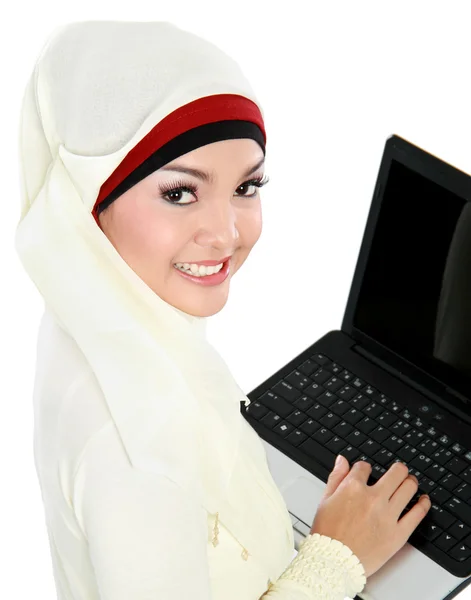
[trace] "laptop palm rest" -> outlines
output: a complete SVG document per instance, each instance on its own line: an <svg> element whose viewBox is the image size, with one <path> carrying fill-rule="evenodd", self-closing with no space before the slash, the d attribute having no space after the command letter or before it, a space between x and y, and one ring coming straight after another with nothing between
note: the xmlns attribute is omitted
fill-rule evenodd
<svg viewBox="0 0 471 600"><path fill-rule="evenodd" d="M445 600L450 593L468 578L455 577L407 542L386 564L368 579L364 590L358 595L364 600L395 600L399 597L403 600ZM285 500L288 510L310 528L325 488L326 484L264 440L261 440L266 450L269 468L273 478Z"/></svg>

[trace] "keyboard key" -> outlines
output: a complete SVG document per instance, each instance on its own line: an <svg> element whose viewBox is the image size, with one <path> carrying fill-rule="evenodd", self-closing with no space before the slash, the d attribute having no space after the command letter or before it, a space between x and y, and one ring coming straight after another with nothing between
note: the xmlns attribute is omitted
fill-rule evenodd
<svg viewBox="0 0 471 600"><path fill-rule="evenodd" d="M439 436L438 440L444 447L448 447L453 443L450 437L444 434L441 436Z"/></svg>
<svg viewBox="0 0 471 600"><path fill-rule="evenodd" d="M471 498L471 484L463 482L453 491L453 492L455 496L459 498L464 501L469 501Z"/></svg>
<svg viewBox="0 0 471 600"><path fill-rule="evenodd" d="M294 406L306 413L309 408L315 403L315 400L305 395L303 395L294 402Z"/></svg>
<svg viewBox="0 0 471 600"><path fill-rule="evenodd" d="M411 426L409 422L401 420L397 420L391 427L390 425L390 430L394 433L400 437L404 437L405 434L411 430Z"/></svg>
<svg viewBox="0 0 471 600"><path fill-rule="evenodd" d="M358 377L355 377L353 380L352 385L357 389L361 389L366 386L365 382Z"/></svg>
<svg viewBox="0 0 471 600"><path fill-rule="evenodd" d="M428 478L422 474L422 478L418 478L419 484L419 490L423 493L430 494L431 492L437 485L434 481Z"/></svg>
<svg viewBox="0 0 471 600"><path fill-rule="evenodd" d="M459 444L457 443L456 443L452 445L450 449L457 454L462 454L465 452L465 448Z"/></svg>
<svg viewBox="0 0 471 600"><path fill-rule="evenodd" d="M311 379L307 377L298 370L293 370L289 375L285 377L285 381L292 385L300 390L304 390L312 381Z"/></svg>
<svg viewBox="0 0 471 600"><path fill-rule="evenodd" d="M269 409L257 401L252 401L246 410L247 413L252 416L256 419L259 420L265 415L268 413Z"/></svg>
<svg viewBox="0 0 471 600"><path fill-rule="evenodd" d="M341 452L347 445L347 444L343 439L338 436L334 436L326 443L326 447L333 452L337 454Z"/></svg>
<svg viewBox="0 0 471 600"><path fill-rule="evenodd" d="M337 415L332 412L329 412L326 414L321 418L320 417L320 422L326 427L330 429L331 429L340 422L343 420Z"/></svg>
<svg viewBox="0 0 471 600"><path fill-rule="evenodd" d="M337 393L338 397L348 401L354 398L357 394L357 390L350 385L344 385Z"/></svg>
<svg viewBox="0 0 471 600"><path fill-rule="evenodd" d="M334 362L332 362L329 364L324 365L324 368L328 370L333 374L338 375L343 369L343 367L338 364Z"/></svg>
<svg viewBox="0 0 471 600"><path fill-rule="evenodd" d="M311 358L320 365L330 364L332 362L328 357L323 354L319 353L315 353Z"/></svg>
<svg viewBox="0 0 471 600"><path fill-rule="evenodd" d="M433 427L430 427L426 429L426 433L430 438L437 439L443 434L437 430L437 429Z"/></svg>
<svg viewBox="0 0 471 600"><path fill-rule="evenodd" d="M434 463L426 469L424 473L425 475L436 482L443 478L447 473L446 469L437 463Z"/></svg>
<svg viewBox="0 0 471 600"><path fill-rule="evenodd" d="M347 436L346 440L351 444L357 447L363 443L367 438L367 436L358 430L354 430Z"/></svg>
<svg viewBox="0 0 471 600"><path fill-rule="evenodd" d="M457 475L458 475L468 466L466 462L460 458L459 459L456 455L455 457L445 464L445 468Z"/></svg>
<svg viewBox="0 0 471 600"><path fill-rule="evenodd" d="M455 475L451 473L449 473L446 475L438 482L441 486L446 488L447 490L452 491L461 484L461 482L460 478Z"/></svg>
<svg viewBox="0 0 471 600"><path fill-rule="evenodd" d="M317 363L313 362L313 361L309 359L305 361L304 361L300 367L299 366L299 370L307 376L309 376L313 373L319 368Z"/></svg>
<svg viewBox="0 0 471 600"><path fill-rule="evenodd" d="M301 396L301 392L296 388L285 381L281 380L276 384L272 387L273 392L280 395L288 401L292 403Z"/></svg>
<svg viewBox="0 0 471 600"><path fill-rule="evenodd" d="M370 403L370 398L366 397L363 393L359 393L351 399L350 404L355 408L361 410Z"/></svg>
<svg viewBox="0 0 471 600"><path fill-rule="evenodd" d="M341 416L342 415L350 409L350 407L349 403L343 400L339 399L333 404L330 407L332 411Z"/></svg>
<svg viewBox="0 0 471 600"><path fill-rule="evenodd" d="M411 465L422 472L429 468L433 463L432 458L428 457L423 454L419 454L411 461Z"/></svg>
<svg viewBox="0 0 471 600"><path fill-rule="evenodd" d="M374 429L378 426L377 422L371 418L367 416L361 420L356 423L356 427L361 431L366 434L368 434Z"/></svg>
<svg viewBox="0 0 471 600"><path fill-rule="evenodd" d="M278 425L276 425L273 429L275 432L283 437L286 437L290 432L294 430L294 426L289 423L285 421L281 421Z"/></svg>
<svg viewBox="0 0 471 600"><path fill-rule="evenodd" d="M274 412L280 416L285 417L292 413L294 409L293 405L291 404L281 397L274 393L269 391L262 395L259 400L262 403Z"/></svg>
<svg viewBox="0 0 471 600"><path fill-rule="evenodd" d="M278 415L273 412L274 411L270 411L261 419L261 423L263 424L267 427L271 429L272 429L282 421L282 418Z"/></svg>
<svg viewBox="0 0 471 600"><path fill-rule="evenodd" d="M370 435L371 438L380 443L391 435L389 431L385 427L381 426L379 426L371 432Z"/></svg>
<svg viewBox="0 0 471 600"><path fill-rule="evenodd" d="M454 516L461 521L465 522L469 527L471 524L471 507L466 503L462 501L455 497L454 496L443 505L446 510L447 510Z"/></svg>
<svg viewBox="0 0 471 600"><path fill-rule="evenodd" d="M364 417L364 414L360 411L355 408L351 408L350 410L343 415L344 420L345 420L354 425L360 420Z"/></svg>
<svg viewBox="0 0 471 600"><path fill-rule="evenodd" d="M350 465L357 459L360 454L359 450L350 444L339 453L341 454L349 461Z"/></svg>
<svg viewBox="0 0 471 600"><path fill-rule="evenodd" d="M369 385L368 385L363 389L363 393L371 400L375 400L379 398L380 394L376 389Z"/></svg>
<svg viewBox="0 0 471 600"><path fill-rule="evenodd" d="M354 428L351 424L346 422L347 421L343 421L336 425L333 429L333 430L336 434L345 439L350 432L354 430Z"/></svg>
<svg viewBox="0 0 471 600"><path fill-rule="evenodd" d="M443 505L446 501L452 497L452 495L445 489L438 485L432 490L430 494L430 498L434 501L438 503L439 505Z"/></svg>
<svg viewBox="0 0 471 600"><path fill-rule="evenodd" d="M329 412L327 408L322 405L318 403L316 403L307 411L307 415L308 415L318 421L320 421L321 417L322 417Z"/></svg>
<svg viewBox="0 0 471 600"><path fill-rule="evenodd" d="M317 383L321 385L323 384L330 379L332 375L331 372L323 368L320 368L316 373L312 375L312 379Z"/></svg>
<svg viewBox="0 0 471 600"><path fill-rule="evenodd" d="M439 448L437 451L432 454L432 459L436 462L443 466L444 465L452 458L453 458L453 454L448 450L444 448Z"/></svg>
<svg viewBox="0 0 471 600"><path fill-rule="evenodd" d="M325 391L324 393L319 396L318 395L317 401L322 404L326 407L330 408L330 406L336 402L337 398L334 394L329 391Z"/></svg>
<svg viewBox="0 0 471 600"><path fill-rule="evenodd" d="M290 423L295 426L297 426L304 422L307 418L305 414L301 411L300 410L296 410L286 417L286 420Z"/></svg>
<svg viewBox="0 0 471 600"><path fill-rule="evenodd" d="M448 529L450 534L454 536L458 541L460 541L471 533L471 528L462 522L458 520ZM471 545L471 541L465 540L465 544Z"/></svg>
<svg viewBox="0 0 471 600"><path fill-rule="evenodd" d="M319 429L314 433L310 436L318 442L324 444L332 438L333 436L332 432L331 432L326 428L322 427Z"/></svg>
<svg viewBox="0 0 471 600"><path fill-rule="evenodd" d="M331 471L334 465L335 461L336 455L328 449L323 445L311 438L306 439L299 447L304 453L313 458L330 471Z"/></svg>
<svg viewBox="0 0 471 600"><path fill-rule="evenodd" d="M449 551L449 555L453 558L461 562L465 560L471 556L471 548L467 546L460 541L456 546Z"/></svg>
<svg viewBox="0 0 471 600"><path fill-rule="evenodd" d="M340 374L339 372L339 377L341 377L344 381L349 383L354 379L354 375L350 372L348 370L344 369Z"/></svg>
<svg viewBox="0 0 471 600"><path fill-rule="evenodd" d="M399 413L399 416L403 419L407 420L408 421L412 420L413 416L409 411L408 409L405 409Z"/></svg>
<svg viewBox="0 0 471 600"><path fill-rule="evenodd" d="M400 413L402 410L402 406L397 403L398 402L392 401L391 401L387 407L389 411L393 413L394 414L400 414Z"/></svg>
<svg viewBox="0 0 471 600"><path fill-rule="evenodd" d="M324 391L323 387L318 383L315 382L305 388L304 391L305 394L314 400L318 398Z"/></svg>
<svg viewBox="0 0 471 600"><path fill-rule="evenodd" d="M384 448L383 448L373 456L374 460L378 463L382 465L384 467L388 466L393 461L394 457L393 453L392 453Z"/></svg>
<svg viewBox="0 0 471 600"><path fill-rule="evenodd" d="M437 505L437 504L433 502L427 514L431 520L437 524L444 529L448 529L456 520L451 514L442 508Z"/></svg>
<svg viewBox="0 0 471 600"><path fill-rule="evenodd" d="M438 525L432 522L425 517L419 524L419 525L415 531L416 531L426 539L432 541L438 537L443 531Z"/></svg>
<svg viewBox="0 0 471 600"><path fill-rule="evenodd" d="M471 483L471 467L469 467L464 471L460 474L460 476L461 478L468 483Z"/></svg>
<svg viewBox="0 0 471 600"><path fill-rule="evenodd" d="M418 417L416 417L416 418L412 420L412 425L417 429L421 429L425 428L425 423Z"/></svg>
<svg viewBox="0 0 471 600"><path fill-rule="evenodd" d="M286 438L286 440L292 444L292 445L297 446L302 442L307 439L308 436L304 433L298 429L296 429L290 433Z"/></svg>
<svg viewBox="0 0 471 600"><path fill-rule="evenodd" d="M337 377L332 377L324 384L324 388L334 393L335 393L341 388L345 385L344 384L343 380Z"/></svg>
<svg viewBox="0 0 471 600"><path fill-rule="evenodd" d="M402 436L406 442L410 444L415 447L417 447L426 439L423 432L421 432L415 429L411 429Z"/></svg>
<svg viewBox="0 0 471 600"><path fill-rule="evenodd" d="M310 418L299 426L299 427L302 431L308 435L311 435L316 431L321 428L321 426L318 422L311 418Z"/></svg>
<svg viewBox="0 0 471 600"><path fill-rule="evenodd" d="M435 540L434 543L437 547L446 552L456 544L457 540L453 536L446 532L441 533Z"/></svg>
<svg viewBox="0 0 471 600"><path fill-rule="evenodd" d="M396 437L398 436L393 435L387 439L383 442L383 446L394 453L397 453L398 449L403 445L404 445L404 441L400 438Z"/></svg>
<svg viewBox="0 0 471 600"><path fill-rule="evenodd" d="M375 402L371 402L363 411L366 415L376 419L384 410L383 407ZM384 423L380 423L383 424L384 426Z"/></svg>
<svg viewBox="0 0 471 600"><path fill-rule="evenodd" d="M399 456L404 462L409 463L418 454L418 450L408 444L406 444L402 446L396 451L397 456Z"/></svg>
<svg viewBox="0 0 471 600"><path fill-rule="evenodd" d="M373 440L369 439L364 442L360 445L359 450L369 456L373 457L381 448L380 444Z"/></svg>
<svg viewBox="0 0 471 600"><path fill-rule="evenodd" d="M424 454L431 456L439 447L438 443L435 441L431 439L427 438L420 443L418 447L419 451Z"/></svg>
<svg viewBox="0 0 471 600"><path fill-rule="evenodd" d="M376 420L377 420L379 424L383 425L385 427L389 427L398 420L396 416L386 410L384 410L381 415L378 416Z"/></svg>

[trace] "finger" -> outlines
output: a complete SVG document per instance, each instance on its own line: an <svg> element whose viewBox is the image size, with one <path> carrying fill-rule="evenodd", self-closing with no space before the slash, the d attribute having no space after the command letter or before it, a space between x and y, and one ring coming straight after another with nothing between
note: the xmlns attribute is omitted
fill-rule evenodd
<svg viewBox="0 0 471 600"><path fill-rule="evenodd" d="M397 462L392 465L372 487L383 495L389 500L408 475L408 466L401 462Z"/></svg>
<svg viewBox="0 0 471 600"><path fill-rule="evenodd" d="M347 477L355 478L367 484L370 475L372 470L372 466L369 462L360 460L354 463Z"/></svg>
<svg viewBox="0 0 471 600"><path fill-rule="evenodd" d="M337 458L337 459L333 469L329 475L326 486L324 492L324 497L328 497L334 493L338 486L348 473L350 468L348 460L344 456L340 455Z"/></svg>
<svg viewBox="0 0 471 600"><path fill-rule="evenodd" d="M431 506L431 502L427 495L422 495L416 504L414 504L410 510L398 521L398 526L399 536L406 542L412 533L427 514Z"/></svg>
<svg viewBox="0 0 471 600"><path fill-rule="evenodd" d="M394 514L395 518L398 518L401 513L417 491L418 489L418 481L416 476L409 474L392 495L389 501L390 508Z"/></svg>

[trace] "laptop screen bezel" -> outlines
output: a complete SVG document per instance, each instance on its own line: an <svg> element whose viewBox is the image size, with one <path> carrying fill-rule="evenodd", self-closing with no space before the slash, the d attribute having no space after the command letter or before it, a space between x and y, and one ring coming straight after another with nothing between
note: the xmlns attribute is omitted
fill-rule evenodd
<svg viewBox="0 0 471 600"><path fill-rule="evenodd" d="M449 376L438 378L433 374L407 360L407 359L368 335L354 325L354 318L378 219L391 163L394 160L415 171L463 198L471 199L471 176L397 135L392 135L386 141L381 161L371 204L344 314L341 330L348 335L381 360L389 364L393 369L418 382L424 387L438 393L451 390L471 401L471 381L463 374L449 367Z"/></svg>

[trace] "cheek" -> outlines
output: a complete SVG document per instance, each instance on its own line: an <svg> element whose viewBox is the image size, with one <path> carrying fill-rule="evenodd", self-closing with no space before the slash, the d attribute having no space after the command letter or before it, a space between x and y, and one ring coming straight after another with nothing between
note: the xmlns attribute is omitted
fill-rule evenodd
<svg viewBox="0 0 471 600"><path fill-rule="evenodd" d="M247 248L251 248L258 240L262 231L262 216L261 205L252 210L249 214L244 215L239 228L239 232L244 244Z"/></svg>

